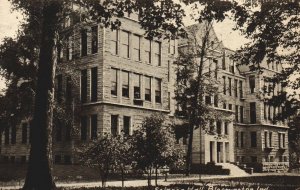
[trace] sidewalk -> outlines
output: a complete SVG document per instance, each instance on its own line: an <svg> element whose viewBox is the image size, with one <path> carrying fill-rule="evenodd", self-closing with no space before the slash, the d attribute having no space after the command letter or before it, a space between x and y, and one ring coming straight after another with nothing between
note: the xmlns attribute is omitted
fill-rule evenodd
<svg viewBox="0 0 300 190"><path fill-rule="evenodd" d="M202 181L203 180L214 179L223 179L235 177L242 177L261 176L268 176L272 175L277 176L275 175L283 176L281 175L295 176L295 174L291 174L287 173L286 174L274 173L256 173L254 174L249 176L245 176L221 175L215 175L209 176L205 175L201 176ZM86 187L101 187L101 183L100 181L98 182L74 182L68 183L58 182L56 183L57 187L75 188ZM168 178L167 182L166 183L163 178L158 180L158 185L166 186L172 184L192 180L198 181L199 180L199 176L195 177L186 177ZM147 180L129 180L124 182L124 185L127 187L147 186ZM121 181L120 181L108 181L105 186L119 187L123 186ZM0 187L0 190L14 190L19 189L23 186L9 186L5 187ZM154 180L152 180L152 184L155 184ZM296 174L297 177L300 174Z"/></svg>

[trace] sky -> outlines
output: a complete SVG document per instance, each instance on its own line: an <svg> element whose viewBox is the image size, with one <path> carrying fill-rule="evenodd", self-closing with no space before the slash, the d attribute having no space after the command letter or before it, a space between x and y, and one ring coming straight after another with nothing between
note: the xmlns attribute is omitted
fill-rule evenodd
<svg viewBox="0 0 300 190"><path fill-rule="evenodd" d="M11 6L8 0L0 0L0 44L1 44L3 39L7 36L8 37L14 37L18 28L19 23L22 17L23 16L19 13L15 11L13 13L11 10ZM3 79L2 79L0 75L0 92L1 90L1 89L5 88L5 84Z"/></svg>
<svg viewBox="0 0 300 190"><path fill-rule="evenodd" d="M11 5L9 1L7 0L0 0L0 44L5 37L15 37L19 24L23 17L22 16L19 12L13 11L11 9ZM236 31L233 31L232 29L234 25L234 22L229 20L225 20L224 22L220 23L216 23L215 27L214 27L217 35L219 39L223 41L225 47L235 50L237 49L247 41ZM196 23L191 20L189 16L189 10L190 9L186 8L186 15L188 16L185 20L185 24L186 26ZM2 80L0 75L0 91L5 88L5 84L3 78Z"/></svg>

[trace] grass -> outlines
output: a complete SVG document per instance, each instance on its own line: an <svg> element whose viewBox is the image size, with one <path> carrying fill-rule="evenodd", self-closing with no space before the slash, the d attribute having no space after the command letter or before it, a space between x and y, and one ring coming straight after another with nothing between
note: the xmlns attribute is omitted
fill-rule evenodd
<svg viewBox="0 0 300 190"><path fill-rule="evenodd" d="M217 185L220 187L224 186L229 187L256 187L255 190L257 190L257 186L264 187L269 187L269 190L291 190L295 189L300 186L300 176L295 176L283 175L277 174L279 175L254 176L234 178L215 179L203 180L207 183ZM63 182L77 182L100 181L100 177L98 172L94 169L89 168L84 166L76 165L55 165L54 167L53 174L56 181ZM0 187L2 186L17 185L23 182L26 174L27 165L15 164L0 164ZM174 184L173 189L186 189L193 184L198 182L194 180L184 180L176 182L179 184ZM145 177L138 175L134 176L126 176L126 180L139 179L145 179ZM149 189L146 187L129 187L124 190L144 190ZM77 188L77 190L103 190L103 188ZM120 180L120 176L110 176L109 181ZM105 189L112 190L118 190L122 188L116 187L105 188ZM172 177L179 176L179 175L171 175ZM166 188L161 188L163 190ZM208 188L203 188L204 190Z"/></svg>

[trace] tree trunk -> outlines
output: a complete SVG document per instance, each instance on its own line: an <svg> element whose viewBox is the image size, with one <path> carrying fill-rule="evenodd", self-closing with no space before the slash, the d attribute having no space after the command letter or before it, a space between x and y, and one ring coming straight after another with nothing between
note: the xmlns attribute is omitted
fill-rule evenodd
<svg viewBox="0 0 300 190"><path fill-rule="evenodd" d="M190 175L190 171L192 162L192 147L193 141L194 125L191 123L190 122L189 129L189 137L188 148L186 156L186 176L189 176Z"/></svg>
<svg viewBox="0 0 300 190"><path fill-rule="evenodd" d="M156 166L155 171L155 186L159 185L157 184L158 176L158 168Z"/></svg>
<svg viewBox="0 0 300 190"><path fill-rule="evenodd" d="M52 2L44 6L42 12L41 43L39 56L36 93L35 100L33 122L32 128L31 145L28 169L23 190L49 190L56 189L52 174L52 125L53 109L54 87L54 83L56 63L56 50L57 28L58 19L59 3L50 1Z"/></svg>
<svg viewBox="0 0 300 190"><path fill-rule="evenodd" d="M151 182L152 174L151 176L152 172L152 167L151 167L147 170L149 171L148 174L148 187L151 187Z"/></svg>
<svg viewBox="0 0 300 190"><path fill-rule="evenodd" d="M122 188L124 188L124 170L122 168L121 172L122 182Z"/></svg>
<svg viewBox="0 0 300 190"><path fill-rule="evenodd" d="M105 173L101 175L101 179L102 187L106 187L106 183L108 178L108 174L106 173Z"/></svg>

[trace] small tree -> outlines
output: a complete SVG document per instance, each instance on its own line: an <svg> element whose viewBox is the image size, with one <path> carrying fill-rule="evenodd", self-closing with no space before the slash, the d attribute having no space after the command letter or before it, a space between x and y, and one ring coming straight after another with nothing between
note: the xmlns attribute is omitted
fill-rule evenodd
<svg viewBox="0 0 300 190"><path fill-rule="evenodd" d="M80 161L86 166L98 169L100 174L102 183L102 187L105 187L108 178L110 173L114 171L121 171L122 175L122 185L124 185L123 181L124 169L127 164L130 164L130 155L132 155L130 152L131 148L128 139L121 137L123 136L119 136L113 137L105 136L98 140L93 141L88 145L81 150L80 151Z"/></svg>
<svg viewBox="0 0 300 190"><path fill-rule="evenodd" d="M148 178L148 186L151 186L152 175L154 168L156 172L156 186L157 184L157 170L165 166L172 166L172 164L180 163L181 159L181 151L177 150L174 142L175 138L174 134L170 126L164 124L165 118L160 114L155 114L148 117L146 117L140 129L136 130L133 135L133 147L135 151L134 154L134 159L136 163L136 167L143 170L147 172Z"/></svg>

